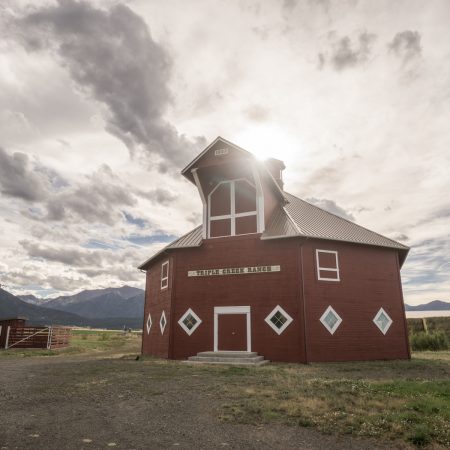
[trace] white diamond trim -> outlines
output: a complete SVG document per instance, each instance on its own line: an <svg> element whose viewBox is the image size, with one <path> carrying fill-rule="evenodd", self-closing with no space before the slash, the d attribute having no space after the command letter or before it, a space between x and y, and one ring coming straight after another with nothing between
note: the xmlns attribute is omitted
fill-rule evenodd
<svg viewBox="0 0 450 450"><path fill-rule="evenodd" d="M279 335L288 327L293 320L293 318L279 305L277 305L272 311L265 319L266 323ZM285 323L279 328L277 328L275 324L270 320L277 312L279 312L287 319Z"/></svg>
<svg viewBox="0 0 450 450"><path fill-rule="evenodd" d="M161 315L160 322L159 321L161 333L163 336L165 328L167 324L166 315L165 316L165 311L163 310Z"/></svg>
<svg viewBox="0 0 450 450"><path fill-rule="evenodd" d="M202 322L202 321L190 307L183 315L179 320L178 323L189 336L195 331ZM183 323L185 319L189 314L193 316L196 320L196 324L190 329Z"/></svg>
<svg viewBox="0 0 450 450"><path fill-rule="evenodd" d="M150 313L149 312L148 317L146 323L147 334L149 334L151 329L152 323L152 321Z"/></svg>
<svg viewBox="0 0 450 450"><path fill-rule="evenodd" d="M333 335L340 325L342 321L342 319L334 309L330 306L329 306L323 314L320 319L321 322L328 331ZM329 325L326 321L325 319L328 315L330 312L335 316L337 320L335 324L331 327Z"/></svg>
<svg viewBox="0 0 450 450"><path fill-rule="evenodd" d="M380 309L374 318L373 321L375 324L384 335L386 334L393 322L393 321L387 313L383 308L380 308ZM383 329L381 324L377 322L382 314L384 314L388 321L384 329Z"/></svg>

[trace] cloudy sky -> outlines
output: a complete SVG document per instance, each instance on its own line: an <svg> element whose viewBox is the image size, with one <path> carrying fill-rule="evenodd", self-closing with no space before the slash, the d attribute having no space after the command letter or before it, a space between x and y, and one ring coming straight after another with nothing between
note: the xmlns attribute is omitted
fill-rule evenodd
<svg viewBox="0 0 450 450"><path fill-rule="evenodd" d="M406 302L413 304L439 299L450 301L450 28L450 5L449 1L275 0L226 0L34 1L2 0L0 7L0 282L13 292L52 296L90 288L128 284L143 288L144 276L135 267L171 240L200 224L201 203L194 188L178 172L218 134L261 157L274 156L286 161L285 190L412 247L402 272Z"/></svg>

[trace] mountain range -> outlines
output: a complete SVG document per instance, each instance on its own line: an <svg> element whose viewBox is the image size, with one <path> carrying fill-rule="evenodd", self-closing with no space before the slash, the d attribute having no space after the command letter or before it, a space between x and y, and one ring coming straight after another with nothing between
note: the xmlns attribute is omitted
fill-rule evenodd
<svg viewBox="0 0 450 450"><path fill-rule="evenodd" d="M43 324L52 324L120 328L124 326L135 328L142 328L144 301L144 290L128 286L123 287L81 291L77 294L49 299L42 299L32 295L16 296L0 288L0 318L20 316L28 317L29 323L38 325Z"/></svg>
<svg viewBox="0 0 450 450"><path fill-rule="evenodd" d="M408 311L446 311L450 310L450 303L438 300L436 300L428 303L415 306L405 304L405 310Z"/></svg>
<svg viewBox="0 0 450 450"><path fill-rule="evenodd" d="M124 326L134 328L142 328L145 292L141 289L128 286L117 288L111 288L82 291L74 295L60 296L55 298L45 299L30 295L16 296L0 288L0 319L21 316L26 317L30 324L42 325L47 324L52 324L114 328L120 328ZM438 300L415 306L405 304L405 311L437 311L450 310L450 303Z"/></svg>

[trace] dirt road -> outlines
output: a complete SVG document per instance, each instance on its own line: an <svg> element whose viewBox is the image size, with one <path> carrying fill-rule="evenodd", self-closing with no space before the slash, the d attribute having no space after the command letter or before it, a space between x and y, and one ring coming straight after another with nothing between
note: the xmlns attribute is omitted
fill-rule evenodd
<svg viewBox="0 0 450 450"><path fill-rule="evenodd" d="M223 422L219 419L221 407L226 400L217 395L219 384L226 382L226 370L223 376L217 376L217 369L195 370L187 365L154 361L136 361L129 359L60 356L56 357L0 358L0 450L21 449L143 449L190 448L207 449L227 448L242 449L353 449L393 448L391 443L385 447L370 440L363 440L346 437L324 436L311 429L278 425L240 425Z"/></svg>

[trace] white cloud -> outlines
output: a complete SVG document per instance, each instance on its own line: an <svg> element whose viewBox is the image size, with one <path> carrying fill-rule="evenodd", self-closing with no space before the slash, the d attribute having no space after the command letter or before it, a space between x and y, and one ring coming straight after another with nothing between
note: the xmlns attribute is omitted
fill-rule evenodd
<svg viewBox="0 0 450 450"><path fill-rule="evenodd" d="M131 160L126 145L145 146L149 136L169 135L169 145L162 137L158 144L171 147L170 162L182 167L193 154L192 138L183 150L173 143L185 143L184 136L205 136L212 141L218 134L260 155L280 157L286 162L285 185L289 192L339 208L362 225L394 238L405 234L412 248L403 270L406 302L418 303L439 298L450 301L447 264L450 245L448 238L449 185L450 141L447 119L450 115L449 55L448 2L412 3L406 0L397 2L395 12L390 2L317 1L313 2L249 2L195 1L189 3L133 0L126 7L104 1L76 4L67 1L65 9L77 8L88 17L96 10L100 32L81 33L79 22L74 29L75 42L69 42L61 22L74 25L65 14L57 19L55 3L50 1L41 18L30 20L26 38L36 38L44 51L27 53L15 39L0 43L0 144L10 159L15 152L28 169L29 180L42 188L21 196L11 197L13 182L3 180L0 202L0 277L7 277L12 285L32 290L39 286L58 291L120 284L126 281L143 285L143 276L133 268L164 244L161 235L181 235L193 227L202 208L196 190L172 168L162 174L159 159L150 160L139 152ZM100 263L66 266L60 261L31 258L19 241L29 241L28 249L74 248L85 254L106 254ZM117 11L124 11L123 44L109 42L107 19L121 22ZM161 68L150 59L141 67L133 57L148 54L135 30L142 30L142 40L163 57ZM50 203L56 215L62 206L68 220L43 221ZM26 14L23 3L9 0L7 17L13 10L18 18ZM93 58L98 50L107 53L112 44L118 59ZM130 79L130 74L119 70L125 60L137 83L118 82ZM136 37L136 55L123 56L126 42L132 47ZM56 189L52 180L55 173L68 184ZM144 228L127 220L123 212L144 223ZM49 24L51 34L43 37L41 23ZM322 71L317 67L320 53L324 55ZM54 45L47 46L47 37L54 39ZM110 176L105 175L104 166L110 167ZM113 70L108 77L109 61Z"/></svg>

